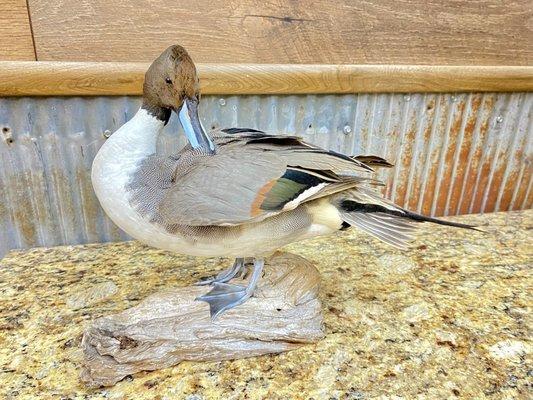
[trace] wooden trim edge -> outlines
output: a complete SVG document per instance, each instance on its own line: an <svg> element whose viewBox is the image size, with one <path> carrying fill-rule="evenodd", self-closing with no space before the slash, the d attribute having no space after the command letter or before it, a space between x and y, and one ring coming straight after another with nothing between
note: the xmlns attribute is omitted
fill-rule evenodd
<svg viewBox="0 0 533 400"><path fill-rule="evenodd" d="M533 91L533 66L447 66L413 65L315 65L285 64L281 65L267 64L197 64L203 94L237 95L254 94L309 94L443 92L498 92ZM1 61L0 66L0 96L77 96L140 95L145 71L149 64L145 63L43 62Z"/></svg>

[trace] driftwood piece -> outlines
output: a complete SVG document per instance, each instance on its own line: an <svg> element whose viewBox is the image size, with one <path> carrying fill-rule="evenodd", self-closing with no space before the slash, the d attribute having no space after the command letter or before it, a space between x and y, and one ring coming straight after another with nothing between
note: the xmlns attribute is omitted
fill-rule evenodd
<svg viewBox="0 0 533 400"><path fill-rule="evenodd" d="M243 304L222 314L214 321L210 320L208 304L194 299L210 290L207 286L189 286L163 291L150 296L136 306L117 314L95 320L85 331L82 342L85 359L81 379L90 386L110 386L129 375L144 370L156 370L174 365L184 360L213 361L242 358L292 350L306 343L316 342L323 337L321 305L317 297L320 278L318 271L309 261L290 253L277 253L266 261L264 275L253 297ZM234 279L231 283L244 284L243 279Z"/></svg>

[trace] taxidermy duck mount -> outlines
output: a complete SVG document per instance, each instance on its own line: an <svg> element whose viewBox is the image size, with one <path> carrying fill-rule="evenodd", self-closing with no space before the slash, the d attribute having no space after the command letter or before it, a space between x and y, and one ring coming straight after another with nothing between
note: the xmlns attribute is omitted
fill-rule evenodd
<svg viewBox="0 0 533 400"><path fill-rule="evenodd" d="M92 169L92 180L95 192L104 210L114 223L134 238L150 246L195 256L236 258L229 268L193 286L153 296L134 308L119 315L96 321L83 338L87 357L86 382L109 384L137 370L161 368L186 359L210 360L240 357L287 350L295 346L280 346L280 340L294 344L318 340L322 334L320 308L316 297L319 279L315 267L299 257L273 253L286 244L347 229L358 229L402 250L413 238L419 223L427 222L475 230L472 226L427 217L407 210L382 197L374 188L383 184L372 178L373 168L392 167L386 160L375 156L348 156L307 143L297 136L289 136L243 128L229 128L206 132L199 119L200 87L195 65L184 48L176 45L168 48L150 66L145 76L142 105L138 112L106 141L95 157ZM180 335L176 333L173 346L158 348L156 360L152 345L170 334L164 324L177 323L181 333L188 331L192 337L207 325L221 332L233 324L245 323L251 325L245 330L232 332L247 343L270 340L273 345L249 348L243 344L239 350L199 345L197 353L180 353ZM169 157L157 154L156 141L173 112L177 114L188 141L185 147ZM268 314L279 301L263 296L267 292L285 300L291 328L300 324L308 336L303 338L295 332L279 332L279 324L269 327L278 334L268 335ZM124 353L120 342L123 337L137 344ZM122 370L111 379L99 379L103 371ZM153 314L161 309L166 313L158 316L161 326L153 326ZM287 279L298 287L307 289L295 296ZM147 329L153 334L147 339L144 333ZM304 329L311 315L313 322Z"/></svg>

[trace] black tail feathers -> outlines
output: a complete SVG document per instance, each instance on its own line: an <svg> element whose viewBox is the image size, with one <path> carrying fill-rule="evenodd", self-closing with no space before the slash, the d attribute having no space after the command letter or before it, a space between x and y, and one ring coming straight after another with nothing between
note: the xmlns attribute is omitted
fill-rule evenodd
<svg viewBox="0 0 533 400"><path fill-rule="evenodd" d="M429 222L441 225L456 227L461 228L474 230L482 232L483 231L473 225L444 220L436 218L426 216L403 209L401 209L405 212L404 216L412 220L416 221L425 222Z"/></svg>
<svg viewBox="0 0 533 400"><path fill-rule="evenodd" d="M466 224L443 220L432 217L425 216L399 207L397 210L392 210L380 205L359 203L352 200L343 200L340 204L342 209L348 212L373 213L382 213L399 217L418 222L429 222L442 225L474 230L482 232L482 230L473 225Z"/></svg>

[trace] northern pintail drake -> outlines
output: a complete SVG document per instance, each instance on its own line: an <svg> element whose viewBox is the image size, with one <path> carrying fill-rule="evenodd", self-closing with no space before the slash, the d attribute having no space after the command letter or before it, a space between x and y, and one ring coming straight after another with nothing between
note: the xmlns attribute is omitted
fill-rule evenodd
<svg viewBox="0 0 533 400"><path fill-rule="evenodd" d="M243 303L251 296L261 275L265 257L286 244L354 227L395 247L406 248L420 222L429 222L463 228L473 227L420 215L397 206L372 189L381 183L372 178L373 168L392 166L382 158L370 156L350 157L306 143L296 136L271 134L252 129L232 128L206 132L199 120L198 107L200 99L199 82L194 64L184 48L176 45L169 48L151 64L145 76L142 105L138 112L106 141L95 157L92 168L92 183L101 205L112 221L131 236L150 246L195 256L235 257L234 265L213 278L202 282L213 286L211 291L198 299L208 302L213 319L224 311ZM175 155L165 157L156 153L156 141L173 111L178 114L189 144ZM228 281L242 274L248 265L253 269L247 284L237 285Z"/></svg>

